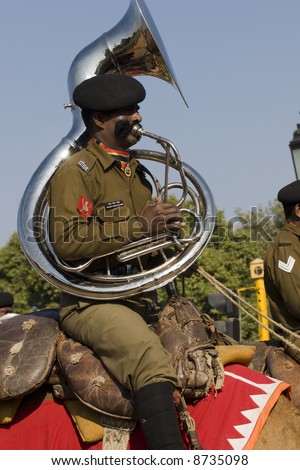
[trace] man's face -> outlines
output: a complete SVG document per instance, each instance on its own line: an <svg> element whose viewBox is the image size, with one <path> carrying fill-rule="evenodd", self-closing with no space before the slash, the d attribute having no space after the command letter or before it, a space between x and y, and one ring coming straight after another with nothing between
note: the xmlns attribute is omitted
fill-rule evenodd
<svg viewBox="0 0 300 470"><path fill-rule="evenodd" d="M139 112L139 105L134 105L126 108L119 109L109 113L98 113L101 118L102 123L101 142L108 147L115 149L125 150L136 144L139 138L132 135L131 130L134 125L141 122L142 118Z"/></svg>
<svg viewBox="0 0 300 470"><path fill-rule="evenodd" d="M0 317L4 316L5 314L10 313L12 312L12 308L10 307L1 307L0 310Z"/></svg>

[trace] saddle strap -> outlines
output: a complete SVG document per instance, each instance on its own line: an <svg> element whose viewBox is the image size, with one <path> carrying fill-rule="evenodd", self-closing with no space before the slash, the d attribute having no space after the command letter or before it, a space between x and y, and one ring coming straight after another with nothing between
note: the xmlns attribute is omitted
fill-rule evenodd
<svg viewBox="0 0 300 470"><path fill-rule="evenodd" d="M203 449L199 441L196 430L195 422L193 418L191 416L187 408L185 400L183 396L181 396L178 405L179 411L179 415L183 425L185 433L188 438L189 442L190 442L191 450L201 450Z"/></svg>

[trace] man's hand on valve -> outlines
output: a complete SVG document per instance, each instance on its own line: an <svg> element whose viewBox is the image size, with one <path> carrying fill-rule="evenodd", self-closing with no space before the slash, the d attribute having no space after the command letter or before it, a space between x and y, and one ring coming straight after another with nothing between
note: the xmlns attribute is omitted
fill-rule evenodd
<svg viewBox="0 0 300 470"><path fill-rule="evenodd" d="M147 202L142 211L138 219L141 224L143 232L147 235L151 236L170 231L171 232L179 232L185 226L182 215L178 207L171 203L164 203L159 200L155 202L151 201Z"/></svg>

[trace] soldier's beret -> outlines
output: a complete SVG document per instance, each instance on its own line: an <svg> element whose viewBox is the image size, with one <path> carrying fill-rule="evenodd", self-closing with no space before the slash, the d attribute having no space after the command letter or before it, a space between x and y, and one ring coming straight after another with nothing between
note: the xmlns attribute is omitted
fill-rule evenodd
<svg viewBox="0 0 300 470"><path fill-rule="evenodd" d="M113 111L122 108L134 105L144 100L146 93L145 89L141 83L132 77L130 76L119 74L101 74L85 80L76 87L73 94L74 103L83 109L87 109L97 111Z"/></svg>
<svg viewBox="0 0 300 470"><path fill-rule="evenodd" d="M280 189L280 190L277 197L279 201L283 204L295 204L300 203L300 180L297 180Z"/></svg>
<svg viewBox="0 0 300 470"><path fill-rule="evenodd" d="M12 307L13 305L14 300L12 295L9 293L4 293L0 292L0 308L7 307Z"/></svg>

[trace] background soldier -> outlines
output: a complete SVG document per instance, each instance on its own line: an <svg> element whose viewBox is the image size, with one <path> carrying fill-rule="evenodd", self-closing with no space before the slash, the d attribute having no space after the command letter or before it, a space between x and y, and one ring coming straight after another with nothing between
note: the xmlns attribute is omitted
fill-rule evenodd
<svg viewBox="0 0 300 470"><path fill-rule="evenodd" d="M286 224L267 249L265 259L265 286L269 301L272 316L276 322L280 323L286 328L300 335L300 181L297 180L282 188L278 193L278 200L282 203L286 220ZM296 361L300 363L300 352L288 345L284 345L286 352L292 356ZM300 340L291 335L284 333L287 339L294 344L299 350L300 346Z"/></svg>

